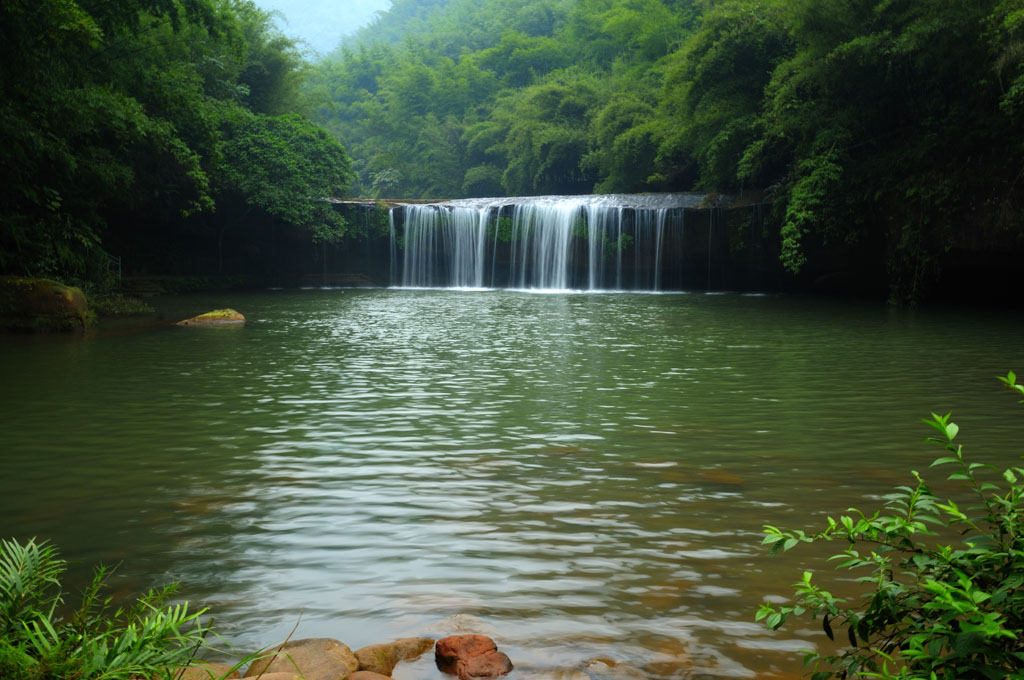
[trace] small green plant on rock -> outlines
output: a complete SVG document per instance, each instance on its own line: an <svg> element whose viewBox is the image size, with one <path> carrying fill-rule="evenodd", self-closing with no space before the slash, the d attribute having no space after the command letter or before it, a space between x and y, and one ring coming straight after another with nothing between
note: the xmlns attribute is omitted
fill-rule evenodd
<svg viewBox="0 0 1024 680"><path fill-rule="evenodd" d="M951 466L954 471L948 476L967 497L961 503L936 496L918 473L913 471L915 485L897 487L886 499L885 508L869 515L855 509L836 520L829 516L825 530L812 534L766 526L764 544L771 545L771 555L807 542L845 540L846 548L829 559L839 560L837 568L859 573L858 580L870 588L860 600L852 603L834 596L812 581L812 573L807 571L795 586L795 604L783 606L762 603L755 617L772 630L779 629L790 615L821 617L824 634L834 641L838 637L850 645L835 654L808 653L804 661L813 668L811 680L862 678L945 680L1024 680L1024 469L1014 466L1002 470L965 458L962 446L955 442L960 428L946 416L934 414L924 421L940 434L928 440L947 449L931 466ZM1024 396L1024 385L1017 384L1014 372L998 379ZM948 545L943 538L954 537Z"/></svg>
<svg viewBox="0 0 1024 680"><path fill-rule="evenodd" d="M33 539L23 544L13 540L0 540L0 678L7 680L130 680L138 678L170 680L203 644L208 628L199 620L206 610L189 613L187 604L166 604L175 593L175 585L148 591L132 605L111 611L111 599L101 595L111 571L103 567L96 568L92 583L83 593L79 607L68 614L62 614L65 604L59 579L67 567L53 546Z"/></svg>

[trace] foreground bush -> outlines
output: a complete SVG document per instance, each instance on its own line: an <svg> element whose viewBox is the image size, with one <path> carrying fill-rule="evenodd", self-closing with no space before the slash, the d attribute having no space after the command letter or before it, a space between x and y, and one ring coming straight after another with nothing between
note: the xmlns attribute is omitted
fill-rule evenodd
<svg viewBox="0 0 1024 680"><path fill-rule="evenodd" d="M149 591L131 606L111 610L109 597L100 596L111 571L103 567L97 568L92 583L82 595L79 607L62 616L66 606L59 579L67 567L53 546L33 539L24 544L11 540L0 540L0 678L7 680L125 680L136 678L170 679L202 645L208 629L199 619L205 610L189 613L187 604L166 605L175 590L175 585Z"/></svg>
<svg viewBox="0 0 1024 680"><path fill-rule="evenodd" d="M832 640L839 633L850 645L838 654L809 653L804 660L815 668L811 680L858 677L892 679L955 680L1024 679L1024 509L1024 469L1014 466L1000 471L990 465L968 461L956 439L960 428L946 416L934 415L924 421L941 434L928 440L942 445L948 454L933 461L932 466L953 466L954 472L948 476L966 496L965 507L936 496L918 473L914 471L915 486L901 486L886 497L885 509L869 515L853 508L850 515L829 519L827 528L813 535L766 526L764 544L771 545L772 554L807 542L845 540L848 546L830 559L841 560L836 567L861 574L857 580L871 587L859 602L851 604L812 583L812 572L805 572L800 583L795 584L796 600L793 606L762 604L756 616L771 630L779 629L790 614L822 617L823 631ZM1024 389L1012 371L1000 381L1023 395ZM960 539L948 544L942 541L958 535Z"/></svg>

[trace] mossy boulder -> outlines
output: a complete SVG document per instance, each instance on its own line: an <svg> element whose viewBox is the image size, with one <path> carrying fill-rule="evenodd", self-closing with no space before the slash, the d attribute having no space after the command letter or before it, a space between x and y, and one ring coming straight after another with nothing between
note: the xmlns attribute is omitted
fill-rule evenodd
<svg viewBox="0 0 1024 680"><path fill-rule="evenodd" d="M19 332L71 332L82 331L87 328L90 317L86 295L78 288L64 285L49 279L0 276L0 330Z"/></svg>
<svg viewBox="0 0 1024 680"><path fill-rule="evenodd" d="M206 326L229 325L245 324L245 317L237 311L229 308L214 310L179 322L175 325L184 326Z"/></svg>

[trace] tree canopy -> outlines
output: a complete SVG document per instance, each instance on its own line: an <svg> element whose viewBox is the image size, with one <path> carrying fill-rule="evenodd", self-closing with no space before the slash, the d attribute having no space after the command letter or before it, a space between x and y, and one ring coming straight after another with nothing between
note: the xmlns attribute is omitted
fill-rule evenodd
<svg viewBox="0 0 1024 680"><path fill-rule="evenodd" d="M691 190L752 196L766 205L785 268L800 274L823 245L881 254L897 299L924 297L947 253L961 249L1020 249L1024 243L1024 206L1019 188L1024 160L1024 0L934 0L400 0L315 65L249 0L9 0L0 7L3 98L0 102L0 271L87 278L105 264L103 248L168 252L208 233L219 239L241 214L287 225L316 238L337 239L347 227L313 197L347 191L368 197L449 198L487 195Z"/></svg>
<svg viewBox="0 0 1024 680"><path fill-rule="evenodd" d="M808 256L807 243L855 244L884 251L897 297L921 297L945 249L972 244L1019 244L1024 235L1019 185L1024 159L1020 132L1024 107L1024 3L1020 0L916 2L912 0L453 0L403 0L316 67L305 88L318 103L314 116L351 149L361 193L390 192L413 196L684 190L732 193L757 190L771 204L785 267L800 273Z"/></svg>
<svg viewBox="0 0 1024 680"><path fill-rule="evenodd" d="M345 191L349 162L343 149L311 122L296 116L307 110L298 92L306 66L294 43L276 30L269 15L247 0L129 0L113 3L96 0L11 0L0 5L0 88L0 147L5 158L0 168L0 272L95 280L109 267L105 248L140 249L142 240L166 242L180 232L206 229L237 195L253 206L319 235L337 235L344 227L332 211L323 211L323 196ZM294 190L287 199L268 199L270 181Z"/></svg>

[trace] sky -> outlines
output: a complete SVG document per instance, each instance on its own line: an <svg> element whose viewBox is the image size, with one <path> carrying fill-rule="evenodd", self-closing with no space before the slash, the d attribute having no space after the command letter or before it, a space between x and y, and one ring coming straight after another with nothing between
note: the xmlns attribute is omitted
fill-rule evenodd
<svg viewBox="0 0 1024 680"><path fill-rule="evenodd" d="M309 48L322 56L336 48L341 37L350 33L373 20L375 13L389 8L392 0L254 0L255 4L265 10L277 10L285 16L277 20L278 26L287 36L302 39Z"/></svg>

